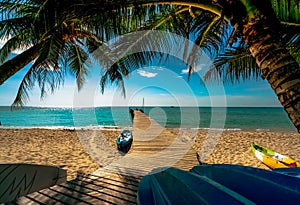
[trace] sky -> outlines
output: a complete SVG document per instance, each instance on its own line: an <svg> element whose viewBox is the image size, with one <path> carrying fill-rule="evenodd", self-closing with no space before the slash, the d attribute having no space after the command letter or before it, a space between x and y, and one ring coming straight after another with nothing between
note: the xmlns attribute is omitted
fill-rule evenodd
<svg viewBox="0 0 300 205"><path fill-rule="evenodd" d="M188 81L188 73L184 63L178 59L174 58L162 63L150 63L131 73L125 81L126 97L122 95L120 88L114 85L108 85L103 95L99 88L99 66L95 66L90 70L90 74L83 88L78 92L76 85L76 79L72 76L67 76L63 86L53 94L48 93L47 97L41 100L38 86L31 90L29 97L31 99L24 105L29 106L56 107L87 107L110 106L141 106L144 98L144 106L189 106L242 107L276 107L281 106L278 101L276 96L267 81L261 79L255 80L246 80L238 84L211 82L204 82L202 79L209 65L208 61L203 60L195 66L195 71ZM10 106L12 103L17 93L18 87L28 67L22 70L13 76L0 86L0 106Z"/></svg>

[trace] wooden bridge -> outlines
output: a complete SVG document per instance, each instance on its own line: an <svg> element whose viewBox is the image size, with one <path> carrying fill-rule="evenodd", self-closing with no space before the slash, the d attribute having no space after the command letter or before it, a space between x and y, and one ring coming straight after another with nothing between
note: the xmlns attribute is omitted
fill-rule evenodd
<svg viewBox="0 0 300 205"><path fill-rule="evenodd" d="M66 183L54 186L28 195L20 198L12 204L91 204L137 204L137 189L140 179L157 167L166 167L170 166L182 169L187 170L198 164L195 151L191 148L193 143L193 137L187 132L180 131L176 132L166 129L140 111L134 111L133 133L134 139L131 149L122 159L112 163L89 175L78 175L77 178Z"/></svg>

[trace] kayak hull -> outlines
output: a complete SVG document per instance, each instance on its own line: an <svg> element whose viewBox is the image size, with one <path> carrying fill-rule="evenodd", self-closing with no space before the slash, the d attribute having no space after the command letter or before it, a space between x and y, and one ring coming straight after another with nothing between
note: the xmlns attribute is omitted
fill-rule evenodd
<svg viewBox="0 0 300 205"><path fill-rule="evenodd" d="M116 141L116 143L118 150L125 152L128 152L132 144L133 140L133 136L131 131L129 130L123 130L117 138Z"/></svg>
<svg viewBox="0 0 300 205"><path fill-rule="evenodd" d="M252 145L252 151L256 157L258 159L267 166L271 169L281 168L285 168L300 167L300 163L297 161L289 157L276 152L267 148L254 143Z"/></svg>
<svg viewBox="0 0 300 205"><path fill-rule="evenodd" d="M138 188L138 204L142 205L159 204L248 204L294 204L300 201L300 179L279 173L262 169L238 165L218 164L206 164L193 167L190 171L186 171L175 168L160 168L153 170L150 174L143 177L140 182Z"/></svg>

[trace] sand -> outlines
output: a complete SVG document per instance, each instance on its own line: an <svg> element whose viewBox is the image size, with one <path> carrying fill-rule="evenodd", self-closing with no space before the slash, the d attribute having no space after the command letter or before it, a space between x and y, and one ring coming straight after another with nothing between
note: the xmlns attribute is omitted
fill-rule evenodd
<svg viewBox="0 0 300 205"><path fill-rule="evenodd" d="M72 130L37 129L0 129L0 163L28 163L48 165L58 166L67 170L68 175L67 180L70 180L76 178L78 172L85 173L91 173L102 166L93 160L86 152L81 144L76 131ZM101 131L102 135L114 138L118 135L116 131L107 131Z"/></svg>
<svg viewBox="0 0 300 205"><path fill-rule="evenodd" d="M28 163L52 165L61 167L67 170L68 175L67 180L75 179L78 172L89 174L93 172L105 165L99 163L99 161L88 154L86 149L100 150L103 151L103 158L112 159L118 154L116 151L115 140L121 130L103 130L99 131L83 130L77 131L73 130L53 129L0 129L0 163ZM221 136L216 142L216 146L212 147L210 155L202 159L204 163L222 163L237 164L269 169L256 159L251 151L251 144L255 142L300 161L300 135L295 133L255 132L229 131L224 131ZM206 132L200 130L196 138L193 146L195 152L202 153L204 142L210 142L206 137ZM103 146L94 146L96 141L101 144L104 141ZM174 128L172 131L177 132Z"/></svg>
<svg viewBox="0 0 300 205"><path fill-rule="evenodd" d="M266 169L270 169L263 164L256 158L252 152L251 148L251 144L254 142L271 149L277 152L291 157L297 160L300 160L300 135L296 133L263 132L252 132L230 131L224 131L218 142L214 148L212 152L203 162L217 164L217 163L224 164L236 164L261 168ZM196 139L196 143L194 145L194 149L201 153L201 147L204 138L203 135L199 135Z"/></svg>

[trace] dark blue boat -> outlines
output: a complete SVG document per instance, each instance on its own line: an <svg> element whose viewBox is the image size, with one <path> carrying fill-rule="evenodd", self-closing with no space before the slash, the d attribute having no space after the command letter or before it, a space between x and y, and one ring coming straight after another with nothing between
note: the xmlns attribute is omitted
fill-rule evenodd
<svg viewBox="0 0 300 205"><path fill-rule="evenodd" d="M277 172L283 174L295 177L300 178L300 167L297 167L293 168L279 168L271 170L274 172Z"/></svg>
<svg viewBox="0 0 300 205"><path fill-rule="evenodd" d="M133 137L132 132L131 130L123 130L120 134L116 140L116 142L118 150L125 152L128 152L130 148L133 141Z"/></svg>
<svg viewBox="0 0 300 205"><path fill-rule="evenodd" d="M271 171L245 166L220 164L222 165L213 165L207 164L193 167L190 171L186 171L175 168L169 168L162 170L154 170L152 174L147 175L142 178L139 184L138 191L138 204L142 205L159 204L222 204L228 205L237 204L297 204L300 200L300 180L299 178Z"/></svg>

